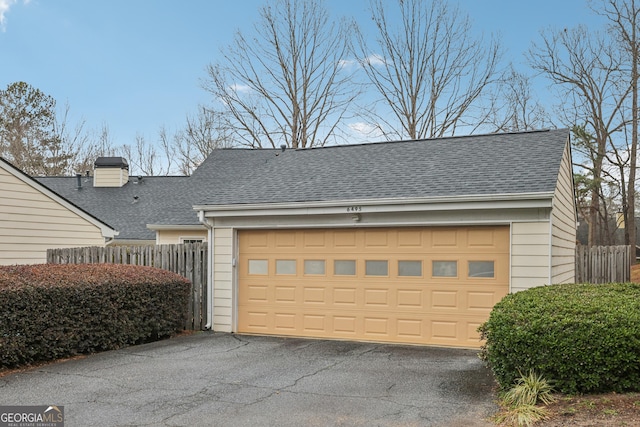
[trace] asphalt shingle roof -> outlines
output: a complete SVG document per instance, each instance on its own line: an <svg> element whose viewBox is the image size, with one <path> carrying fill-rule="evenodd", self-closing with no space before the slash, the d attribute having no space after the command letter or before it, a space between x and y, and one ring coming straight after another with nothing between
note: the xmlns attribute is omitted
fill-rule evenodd
<svg viewBox="0 0 640 427"><path fill-rule="evenodd" d="M41 177L36 179L72 202L119 230L118 239L155 239L155 233L145 228L147 224L198 225L194 205L219 205L384 199L429 198L457 196L504 195L554 191L569 130L564 129L504 134L494 134L412 141L390 142L305 149L260 149L216 149L190 177L144 177L139 184L136 176L121 188L94 188L92 178L82 178L82 189L76 189L76 177Z"/></svg>
<svg viewBox="0 0 640 427"><path fill-rule="evenodd" d="M552 192L555 188L564 148L569 136L568 129L444 138L428 140L392 142L292 150L245 150L231 149L215 150L192 177L203 180L211 188L195 204L204 205L377 199L382 198L423 198Z"/></svg>
<svg viewBox="0 0 640 427"><path fill-rule="evenodd" d="M189 197L195 194L183 192L189 177L144 177L139 184L137 177L131 177L128 183L119 188L101 187L93 187L93 177L83 177L81 190L77 190L77 181L75 177L36 177L37 180L72 202L113 226L119 233L116 239L133 240L155 240L155 232L147 229L146 224L177 224L198 225L196 213L192 210L192 201Z"/></svg>

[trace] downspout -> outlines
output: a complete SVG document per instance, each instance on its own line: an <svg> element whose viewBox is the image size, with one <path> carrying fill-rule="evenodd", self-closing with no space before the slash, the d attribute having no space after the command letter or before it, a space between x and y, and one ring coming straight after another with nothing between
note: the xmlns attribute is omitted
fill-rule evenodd
<svg viewBox="0 0 640 427"><path fill-rule="evenodd" d="M213 307L214 275L214 228L209 224L204 215L204 211L199 211L198 216L199 222L206 227L208 232L207 237L208 241L207 268L207 322L204 327L204 330L211 330L213 323Z"/></svg>

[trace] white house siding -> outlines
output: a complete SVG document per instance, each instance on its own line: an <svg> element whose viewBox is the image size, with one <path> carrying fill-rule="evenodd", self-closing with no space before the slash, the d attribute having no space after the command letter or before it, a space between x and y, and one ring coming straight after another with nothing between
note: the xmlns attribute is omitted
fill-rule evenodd
<svg viewBox="0 0 640 427"><path fill-rule="evenodd" d="M539 222L517 222L512 224L511 233L511 292L515 292L538 286L549 284L550 266L550 248L549 244L550 238L550 223L547 221Z"/></svg>
<svg viewBox="0 0 640 427"><path fill-rule="evenodd" d="M99 228L50 197L5 170L0 167L0 265L44 263L46 259L46 249L53 248L88 246L105 246L105 241Z"/></svg>
<svg viewBox="0 0 640 427"><path fill-rule="evenodd" d="M232 332L233 310L233 269L232 264L234 253L234 234L233 229L227 228L216 228L214 231L214 257L213 262L214 266L213 270L214 288L213 299L214 303L213 318L214 330L222 332Z"/></svg>
<svg viewBox="0 0 640 427"><path fill-rule="evenodd" d="M552 213L552 283L569 283L575 281L575 274L576 212L569 143L567 143L561 165L558 180L554 194Z"/></svg>
<svg viewBox="0 0 640 427"><path fill-rule="evenodd" d="M205 243L207 240L207 231L203 226L201 230L157 230L156 239L155 243L159 245L164 244L179 244L184 243L184 239L202 239Z"/></svg>

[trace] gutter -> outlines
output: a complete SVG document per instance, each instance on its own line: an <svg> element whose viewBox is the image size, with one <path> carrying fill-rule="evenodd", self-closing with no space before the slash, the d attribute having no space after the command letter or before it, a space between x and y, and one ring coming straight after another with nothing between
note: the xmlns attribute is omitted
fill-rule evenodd
<svg viewBox="0 0 640 427"><path fill-rule="evenodd" d="M494 209L511 209L552 208L553 193L530 193L507 196L503 195L496 195L476 197L456 197L424 199L390 199L298 202L221 205L194 205L193 209L199 212L205 210L205 216L218 218L231 217L302 215L331 215L355 212L371 213L427 212L449 210Z"/></svg>
<svg viewBox="0 0 640 427"><path fill-rule="evenodd" d="M214 229L205 218L204 211L198 211L198 220L203 226L207 228L208 249L207 260L207 322L204 327L204 330L211 330L213 323L213 307L214 273Z"/></svg>

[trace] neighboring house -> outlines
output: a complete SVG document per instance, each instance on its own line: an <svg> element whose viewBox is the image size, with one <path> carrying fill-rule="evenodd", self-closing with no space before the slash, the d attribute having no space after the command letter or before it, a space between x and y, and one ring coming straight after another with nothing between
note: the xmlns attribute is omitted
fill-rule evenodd
<svg viewBox="0 0 640 427"><path fill-rule="evenodd" d="M95 161L93 174L75 177L36 177L37 180L93 214L111 224L120 231L112 245L147 245L206 241L206 228L198 222L197 216L191 207L198 196L198 188L190 185L192 180L185 176L167 176L155 177L129 176L129 167L125 159L118 157L101 157Z"/></svg>
<svg viewBox="0 0 640 427"><path fill-rule="evenodd" d="M46 250L52 248L87 246L103 246L117 235L117 231L109 225L40 183L5 160L0 157L0 265L46 263Z"/></svg>
<svg viewBox="0 0 640 427"><path fill-rule="evenodd" d="M292 150L215 150L192 177L208 190L193 207L209 228L211 306L210 326L219 331L474 347L479 345L477 329L493 307L507 293L547 284L575 281L576 214L568 129Z"/></svg>

